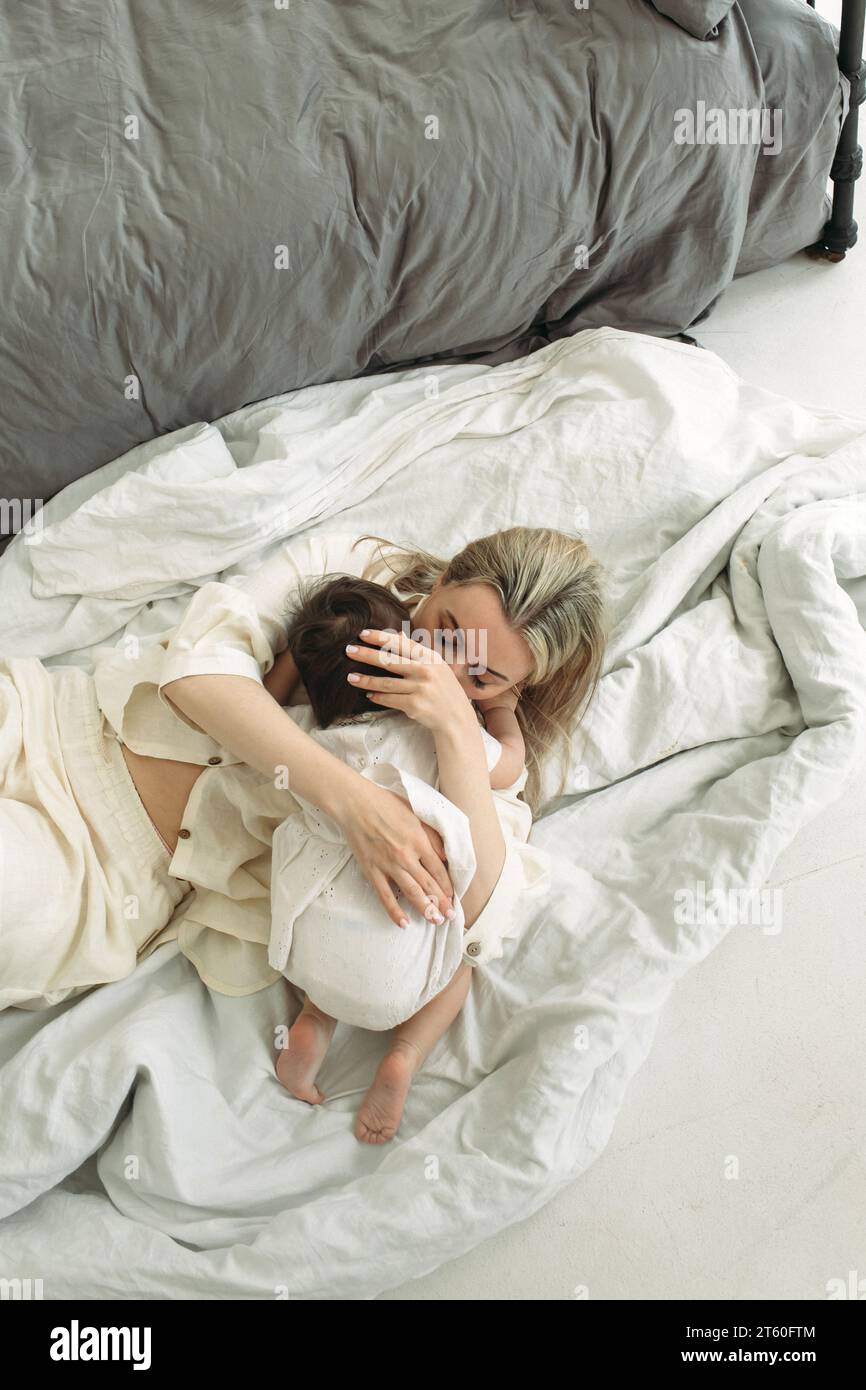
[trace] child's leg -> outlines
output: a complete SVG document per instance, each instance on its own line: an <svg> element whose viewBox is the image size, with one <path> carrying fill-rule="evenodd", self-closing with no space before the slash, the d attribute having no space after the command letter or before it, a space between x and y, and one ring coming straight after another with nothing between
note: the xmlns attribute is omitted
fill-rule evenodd
<svg viewBox="0 0 866 1390"><path fill-rule="evenodd" d="M436 1042L443 1036L462 1008L469 993L473 968L464 961L458 968L448 985L413 1016L393 1030L391 1047L403 1049L411 1062L414 1057L413 1073L418 1069L429 1054Z"/></svg>
<svg viewBox="0 0 866 1390"><path fill-rule="evenodd" d="M337 1021L322 1011L305 995L304 1006L289 1031L286 1048L279 1054L275 1067L277 1077L292 1095L310 1104L320 1104L325 1098L321 1090L313 1083L329 1046Z"/></svg>
<svg viewBox="0 0 866 1390"><path fill-rule="evenodd" d="M389 1049L379 1065L373 1082L365 1096L357 1117L354 1135L365 1142L375 1143L388 1142L396 1133L412 1078L435 1044L444 1034L463 1006L469 991L473 967L463 961L446 987L408 1020L394 1029Z"/></svg>

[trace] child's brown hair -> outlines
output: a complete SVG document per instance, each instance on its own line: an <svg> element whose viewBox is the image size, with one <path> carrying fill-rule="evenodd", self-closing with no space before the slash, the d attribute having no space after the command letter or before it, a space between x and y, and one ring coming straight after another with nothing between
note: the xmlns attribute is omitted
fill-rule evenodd
<svg viewBox="0 0 866 1390"><path fill-rule="evenodd" d="M324 729L336 722L373 710L384 711L385 707L369 701L365 692L348 682L347 677L351 671L374 676L377 668L351 659L345 652L346 643L360 642L359 634L362 629L384 629L401 630L404 622L411 624L410 610L381 585L349 576L326 576L305 586L287 629L288 644L318 723Z"/></svg>

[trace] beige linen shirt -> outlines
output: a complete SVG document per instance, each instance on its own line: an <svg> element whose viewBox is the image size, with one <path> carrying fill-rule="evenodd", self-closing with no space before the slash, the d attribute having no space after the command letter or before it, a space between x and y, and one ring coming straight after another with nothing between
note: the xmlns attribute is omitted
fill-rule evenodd
<svg viewBox="0 0 866 1390"><path fill-rule="evenodd" d="M125 645L96 652L93 673L98 703L118 738L136 753L203 765L186 806L169 872L195 888L181 903L170 923L148 943L143 955L174 939L208 986L226 994L243 996L271 985L281 974L269 965L271 845L275 829L285 820L293 801L283 779L257 772L206 734L169 702L163 687L180 677L213 673L243 676L261 682L285 646L287 617L302 582L328 573L356 575L387 585L393 576L378 543L337 533L321 537L292 538L250 576L206 583L195 593L175 630L132 656ZM525 768L511 788L494 794L507 846L506 861L492 896L466 936L465 960L476 966L503 954L502 937L514 935L514 908L523 890L539 886L546 873L546 859L526 845L532 814L519 796L526 779ZM304 702L302 688L290 703Z"/></svg>

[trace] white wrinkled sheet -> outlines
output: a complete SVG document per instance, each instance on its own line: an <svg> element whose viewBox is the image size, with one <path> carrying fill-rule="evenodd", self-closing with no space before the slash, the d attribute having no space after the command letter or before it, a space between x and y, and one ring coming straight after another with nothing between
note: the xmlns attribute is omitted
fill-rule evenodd
<svg viewBox="0 0 866 1390"><path fill-rule="evenodd" d="M129 978L39 1015L6 1010L0 1027L0 1276L41 1276L46 1297L365 1298L427 1272L537 1209L590 1164L607 1142L629 1079L645 1058L670 987L730 930L724 923L676 924L673 894L702 880L711 888L761 887L781 850L863 761L866 721L866 422L801 406L743 383L710 352L605 329L582 333L501 368L461 365L311 388L147 445L72 487L47 509L55 520L136 463L150 474L128 474L28 549L20 536L0 564L0 651L87 660L88 645L170 626L194 585L232 565L251 570L280 536L339 513L339 529L373 530L450 554L468 537L517 522L581 528L611 570L618 621L591 727L575 739L570 801L535 826L532 840L555 853L554 890L501 961L476 976L468 1005L414 1083L397 1140L369 1147L352 1137L354 1114L386 1039L340 1026L319 1081L331 1101L312 1109L286 1095L273 1075L273 1028L285 1018L284 984L240 1000L211 995L173 945L159 950ZM171 453L178 439L194 442L181 467Z"/></svg>

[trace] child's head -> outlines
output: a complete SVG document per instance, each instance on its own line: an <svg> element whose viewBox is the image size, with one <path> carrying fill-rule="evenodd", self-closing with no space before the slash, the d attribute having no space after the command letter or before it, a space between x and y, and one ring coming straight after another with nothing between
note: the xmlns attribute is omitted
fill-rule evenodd
<svg viewBox="0 0 866 1390"><path fill-rule="evenodd" d="M410 622L410 610L383 586L357 578L324 576L305 587L287 629L288 647L296 663L319 726L324 729L336 722L370 711L385 712L385 707L368 701L366 693L347 681L350 671L375 676L377 668L350 659L344 650L348 643L357 642L362 629L401 629L404 622Z"/></svg>

